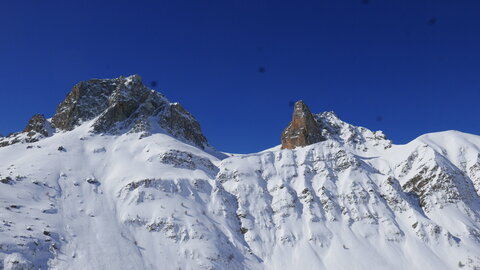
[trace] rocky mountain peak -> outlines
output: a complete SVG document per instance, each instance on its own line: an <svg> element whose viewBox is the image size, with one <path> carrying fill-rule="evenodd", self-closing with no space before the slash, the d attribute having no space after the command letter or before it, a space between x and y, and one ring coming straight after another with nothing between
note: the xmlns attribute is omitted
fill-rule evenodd
<svg viewBox="0 0 480 270"><path fill-rule="evenodd" d="M92 127L92 133L106 133L115 134L127 132L142 132L144 137L154 132L165 132L179 139L203 148L208 144L196 119L178 103L171 103L161 94L146 87L138 74L127 77L121 77L114 79L94 79L82 82L74 86L72 90L58 107L56 113L51 120L54 127L61 130L71 130L85 121L94 120Z"/></svg>
<svg viewBox="0 0 480 270"><path fill-rule="evenodd" d="M0 136L0 147L4 147L10 145L18 143L32 143L49 136L53 133L53 129L49 121L41 114L36 114L29 120L27 125L23 131L19 132L13 133L5 137Z"/></svg>
<svg viewBox="0 0 480 270"><path fill-rule="evenodd" d="M480 136L451 131L424 135L405 145L393 145L382 132L351 125L331 111L313 115L303 102L296 102L292 120L283 135L284 148L322 141L293 151L272 148L258 153L215 155L182 142L203 146L206 142L195 119L179 103L170 103L160 94L145 87L138 76L108 80L92 80L77 84L54 116L57 130L51 128L50 120L41 115L34 115L23 131L0 139L0 265L0 269L84 269L86 264L92 269L129 269L160 268L169 260L168 269L294 269L314 267L324 269L480 269ZM162 134L138 140L137 133L162 132L181 139L177 140ZM136 133L124 136L88 136L87 132L114 133ZM34 144L22 145L45 137L49 138Z"/></svg>
<svg viewBox="0 0 480 270"><path fill-rule="evenodd" d="M71 130L83 122L90 120L99 116L109 108L117 106L122 103L126 103L130 100L135 101L138 103L145 99L149 91L141 82L141 78L137 74L126 78L121 76L115 79L93 79L81 82L75 85L64 101L60 103L55 114L52 119L52 123L57 129L64 130ZM122 115L117 115L118 118L122 118Z"/></svg>
<svg viewBox="0 0 480 270"><path fill-rule="evenodd" d="M194 117L178 103L171 103L161 94L146 87L138 74L127 77L121 77L113 79L93 79L81 82L75 85L65 99L59 105L52 119L46 119L43 115L37 114L30 119L26 128L21 132L14 133L8 136L0 139L0 147L22 142L34 142L51 135L55 132L69 131L88 121L92 121L90 128L91 132L96 133L117 134L134 132L139 133L144 137L157 132L166 133L182 141L199 147L203 149L209 144L203 134L200 125Z"/></svg>
<svg viewBox="0 0 480 270"><path fill-rule="evenodd" d="M32 137L37 133L41 135L46 137L49 136L50 130L51 130L51 126L50 124L44 116L44 115L40 114L36 114L29 120L27 125L23 131L23 132L27 133L27 136Z"/></svg>
<svg viewBox="0 0 480 270"><path fill-rule="evenodd" d="M329 111L314 115L315 119L322 128L322 134L325 138L333 140L347 146L351 149L355 149L363 152L371 148L387 149L391 147L392 143L382 131L372 131L364 127L352 125L340 119L336 113L332 111Z"/></svg>
<svg viewBox="0 0 480 270"><path fill-rule="evenodd" d="M304 146L319 142L326 139L322 136L322 130L319 124L315 119L308 107L302 100L296 102L294 106L294 110L292 120L282 134L282 149L292 149L299 146Z"/></svg>

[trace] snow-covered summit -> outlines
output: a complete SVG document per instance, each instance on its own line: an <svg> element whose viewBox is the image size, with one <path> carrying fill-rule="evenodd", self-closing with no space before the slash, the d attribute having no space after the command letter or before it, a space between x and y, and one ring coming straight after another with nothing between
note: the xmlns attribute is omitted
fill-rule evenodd
<svg viewBox="0 0 480 270"><path fill-rule="evenodd" d="M143 86L137 76L108 80L92 80L77 84L51 120L36 115L23 131L0 140L4 145L0 150L0 263L1 269L201 269L480 269L480 136L453 131L426 134L405 145L394 145L382 132L347 124L331 111L317 114L297 127L317 126L322 140L290 149L281 149L280 145L258 153L239 155L222 155L206 145L194 118L177 104L168 102L163 96ZM289 135L307 134L296 128Z"/></svg>
<svg viewBox="0 0 480 270"><path fill-rule="evenodd" d="M294 105L292 120L282 133L282 149L293 149L297 147L302 147L327 140L333 140L343 145L348 146L351 150L365 152L372 148L385 149L391 147L391 143L381 131L373 132L365 128L351 125L343 121L333 112L326 112L314 115L303 101L297 101Z"/></svg>
<svg viewBox="0 0 480 270"><path fill-rule="evenodd" d="M325 112L315 115L315 118L322 128L322 135L328 139L335 140L349 147L349 149L354 151L356 150L366 152L370 149L386 149L391 147L392 143L385 135L382 131L372 131L366 128L352 125L341 120L336 113L331 111L332 112Z"/></svg>

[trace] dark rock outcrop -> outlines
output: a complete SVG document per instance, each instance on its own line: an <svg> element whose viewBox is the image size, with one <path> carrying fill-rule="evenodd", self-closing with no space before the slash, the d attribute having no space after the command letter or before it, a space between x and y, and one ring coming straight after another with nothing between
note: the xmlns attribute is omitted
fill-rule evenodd
<svg viewBox="0 0 480 270"><path fill-rule="evenodd" d="M0 137L0 147L18 143L30 143L49 136L58 131L69 131L86 122L91 121L91 132L95 133L116 134L136 132L144 137L156 132L164 132L176 138L204 149L208 144L196 119L178 103L171 103L161 94L148 88L143 84L140 76L133 75L128 77L121 77L113 79L93 79L78 83L58 106L55 114L50 121L42 115L35 115L30 119L26 128L21 132L14 133L6 137Z"/></svg>
<svg viewBox="0 0 480 270"><path fill-rule="evenodd" d="M175 137L203 148L207 145L207 141L201 131L200 125L193 116L178 103L171 103L161 94L153 90L148 89L142 82L140 76L134 75L127 77L121 77L114 79L94 79L77 84L58 107L56 113L52 119L52 123L56 129L69 131L86 121L95 120L92 124L92 132L116 134L126 132L142 132L145 136L160 128Z"/></svg>
<svg viewBox="0 0 480 270"><path fill-rule="evenodd" d="M109 107L109 97L122 81L123 77L118 79L108 80L100 80L94 79L76 84L63 102L60 103L55 114L52 119L52 123L57 129L64 130L71 130L84 121L90 120L94 118Z"/></svg>
<svg viewBox="0 0 480 270"><path fill-rule="evenodd" d="M10 145L18 143L31 143L36 142L42 139L51 135L53 129L50 123L44 116L40 114L36 114L29 120L27 125L23 131L10 134L6 137L0 137L0 147L4 147Z"/></svg>
<svg viewBox="0 0 480 270"><path fill-rule="evenodd" d="M40 114L36 114L29 120L27 125L23 132L27 133L27 136L32 137L37 133L42 135L46 137L49 136L49 129L51 129L50 124L44 116L44 115Z"/></svg>
<svg viewBox="0 0 480 270"><path fill-rule="evenodd" d="M322 135L322 129L319 123L315 119L313 115L310 111L307 105L302 101L297 101L294 106L294 110L292 120L285 130L283 131L281 139L282 139L282 149L293 149L299 146L304 146L326 140Z"/></svg>

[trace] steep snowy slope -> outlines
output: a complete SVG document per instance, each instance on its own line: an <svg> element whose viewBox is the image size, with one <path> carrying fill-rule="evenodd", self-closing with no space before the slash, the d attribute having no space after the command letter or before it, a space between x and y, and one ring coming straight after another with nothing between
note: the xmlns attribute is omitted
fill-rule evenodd
<svg viewBox="0 0 480 270"><path fill-rule="evenodd" d="M254 253L265 259L265 266L272 269L306 267L317 265L326 269L451 269L468 262L470 266L479 265L479 235L478 198L469 179L459 170L451 165L449 161L437 156L429 146L418 146L421 150L411 169L406 169L408 162L395 162L396 157L406 152L417 143L385 150L374 149L361 153L332 140L298 149L266 152L260 154L229 158L223 161L219 178L224 184L226 190L238 197L238 214L245 232L245 239ZM425 177L426 183L416 183L415 177Z"/></svg>
<svg viewBox="0 0 480 270"><path fill-rule="evenodd" d="M224 201L234 204L234 199L222 193L222 189L214 180L217 169L214 164L218 159L194 147L163 134L157 134L141 139L138 134L111 136L87 135L88 123L70 132L58 134L35 144L29 150L22 143L0 149L2 177L13 177L11 183L2 186L2 219L11 223L3 227L1 232L2 250L8 253L21 249L24 256L39 265L46 267L48 258L55 258L49 265L59 269L85 269L85 264L91 269L136 269L155 268L168 260L174 266L208 265L209 261L203 262L195 257L223 260L222 265L228 265L230 253L242 259L244 254L234 248L242 239L230 235L230 231L238 230L235 220L220 216Z"/></svg>
<svg viewBox="0 0 480 270"><path fill-rule="evenodd" d="M249 155L225 155L209 146L195 119L178 104L169 102L163 96L144 87L138 76L108 80L92 80L76 86L51 120L37 116L23 132L0 139L0 183L0 257L4 269L325 269L480 269L480 137L453 131L424 135L405 145L394 145L381 133L347 124L331 112L315 115L315 119L322 128L322 141L305 147L282 150L278 147Z"/></svg>

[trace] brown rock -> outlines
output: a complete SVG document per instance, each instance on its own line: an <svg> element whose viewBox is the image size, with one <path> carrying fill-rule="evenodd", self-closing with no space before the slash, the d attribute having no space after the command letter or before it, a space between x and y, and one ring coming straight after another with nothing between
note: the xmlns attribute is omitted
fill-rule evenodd
<svg viewBox="0 0 480 270"><path fill-rule="evenodd" d="M302 101L297 101L294 106L294 110L292 120L286 129L282 132L282 149L293 149L298 146L304 146L326 140L322 135L322 130L319 124L315 119L313 115L310 111L307 105Z"/></svg>

